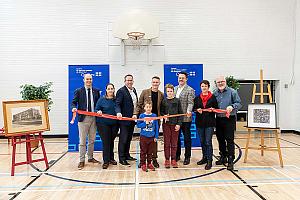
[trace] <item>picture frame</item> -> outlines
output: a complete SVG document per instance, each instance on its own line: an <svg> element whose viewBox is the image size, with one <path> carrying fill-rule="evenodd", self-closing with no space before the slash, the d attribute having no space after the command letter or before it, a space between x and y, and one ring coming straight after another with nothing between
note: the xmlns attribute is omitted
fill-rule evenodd
<svg viewBox="0 0 300 200"><path fill-rule="evenodd" d="M44 131L49 131L50 127L47 107L48 103L47 100L22 100L18 101L2 101L3 110L3 114L5 135L8 136L22 134L27 134Z"/></svg>
<svg viewBox="0 0 300 200"><path fill-rule="evenodd" d="M248 128L268 128L273 129L278 128L277 125L276 108L276 104L274 103L268 103L264 104L249 104L248 106L247 125Z"/></svg>

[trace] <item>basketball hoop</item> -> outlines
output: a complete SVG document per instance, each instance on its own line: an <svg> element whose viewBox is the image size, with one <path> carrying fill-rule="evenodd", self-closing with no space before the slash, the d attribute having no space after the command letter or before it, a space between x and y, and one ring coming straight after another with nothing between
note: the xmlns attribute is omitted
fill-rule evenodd
<svg viewBox="0 0 300 200"><path fill-rule="evenodd" d="M128 40L135 50L136 49L138 48L139 50L141 46L143 41L143 37L145 36L145 33L139 32L129 32L128 34L127 32L128 38Z"/></svg>
<svg viewBox="0 0 300 200"><path fill-rule="evenodd" d="M145 33L139 32L130 32L126 34L128 35L128 37L133 39L136 40L142 39L144 37Z"/></svg>

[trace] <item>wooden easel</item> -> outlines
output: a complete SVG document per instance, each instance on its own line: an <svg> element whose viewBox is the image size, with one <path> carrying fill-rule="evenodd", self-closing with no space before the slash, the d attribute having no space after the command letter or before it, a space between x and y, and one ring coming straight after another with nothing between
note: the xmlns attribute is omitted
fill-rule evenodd
<svg viewBox="0 0 300 200"><path fill-rule="evenodd" d="M244 164L245 163L247 162L248 151L249 149L253 149L260 150L261 152L261 156L264 156L264 151L277 151L279 156L280 166L283 167L283 161L282 156L279 139L280 129L278 128L254 128L246 127L248 130L248 135L245 150ZM255 101L255 97L260 95L260 103L264 103L264 96L268 96L269 98L270 103L273 103L272 99L271 90L270 84L268 82L267 88L268 92L264 94L263 87L263 71L261 68L260 73L260 92L256 92L256 85L254 82L253 88L252 103L256 102ZM266 131L272 131L275 133L275 137L277 146L275 147L269 147L265 146L264 141L264 132ZM259 147L255 147L249 146L250 141L251 137L251 131L255 131L256 130L260 131L260 135L261 141Z"/></svg>
<svg viewBox="0 0 300 200"><path fill-rule="evenodd" d="M255 103L255 98L256 96L260 96L260 103L264 103L264 96L268 96L269 98L269 102L271 103L273 102L271 92L271 88L269 82L267 85L267 91L268 89L267 93L264 93L263 88L264 85L263 80L263 71L261 68L260 73L260 92L256 92L257 88L256 90L256 85L254 82L253 87L252 103Z"/></svg>
<svg viewBox="0 0 300 200"><path fill-rule="evenodd" d="M42 135L42 132L31 132L29 133L15 134L11 136L13 150L12 148L12 159L11 176L14 176L15 172L15 167L20 165L29 164L36 162L44 161L47 169L49 168L48 160L46 154L46 152L44 144L44 139ZM24 143L26 144L26 161L20 162L16 162L16 148L17 144L21 144ZM41 143L42 150L43 154L43 157L38 159L34 159L32 158L31 143L37 141ZM22 138L22 136L24 137L25 135L25 138ZM19 141L16 140L19 139ZM37 133L37 137L36 135Z"/></svg>

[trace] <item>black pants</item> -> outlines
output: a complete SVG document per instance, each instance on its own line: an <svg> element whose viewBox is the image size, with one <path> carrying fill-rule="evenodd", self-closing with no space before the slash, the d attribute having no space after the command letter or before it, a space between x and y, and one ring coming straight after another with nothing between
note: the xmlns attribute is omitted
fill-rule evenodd
<svg viewBox="0 0 300 200"><path fill-rule="evenodd" d="M120 124L120 132L118 148L119 157L119 161L124 161L130 157L129 150L130 152L130 146L133 134L135 124L134 123L130 123L129 125Z"/></svg>
<svg viewBox="0 0 300 200"><path fill-rule="evenodd" d="M117 135L118 131L119 128L117 124L113 125L106 125L98 123L97 124L97 128L101 138L103 146L103 162L106 163L110 163L108 162L114 160L114 141Z"/></svg>
<svg viewBox="0 0 300 200"><path fill-rule="evenodd" d="M235 153L234 138L234 132L236 120L235 121L235 116L230 116L229 118L225 117L217 117L216 120L216 134L219 145L219 149L220 153L221 154L225 156L231 156L234 158Z"/></svg>
<svg viewBox="0 0 300 200"><path fill-rule="evenodd" d="M191 122L183 122L179 132L178 141L176 156L176 157L180 157L181 153L181 146L180 133L182 130L184 138L185 154L185 158L190 158L191 156L191 132L190 130L191 126Z"/></svg>

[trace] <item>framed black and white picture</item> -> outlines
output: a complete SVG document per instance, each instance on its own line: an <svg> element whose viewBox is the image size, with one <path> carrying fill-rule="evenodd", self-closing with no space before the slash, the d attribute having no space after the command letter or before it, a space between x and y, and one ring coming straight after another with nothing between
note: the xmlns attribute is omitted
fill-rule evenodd
<svg viewBox="0 0 300 200"><path fill-rule="evenodd" d="M272 104L250 104L249 103L248 108L247 127L252 128L277 128L276 111L276 104L274 103L270 103Z"/></svg>
<svg viewBox="0 0 300 200"><path fill-rule="evenodd" d="M49 120L48 115L48 102L45 100L23 100L21 101L5 101L1 104L3 104L3 113L4 119L5 135L9 136L12 135L22 133L29 133L41 131L46 131L50 130Z"/></svg>

